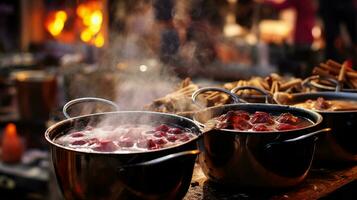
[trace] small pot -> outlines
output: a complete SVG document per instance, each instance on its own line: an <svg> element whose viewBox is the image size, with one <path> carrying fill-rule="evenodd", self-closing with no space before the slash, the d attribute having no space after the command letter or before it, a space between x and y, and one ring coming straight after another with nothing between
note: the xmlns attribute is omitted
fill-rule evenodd
<svg viewBox="0 0 357 200"><path fill-rule="evenodd" d="M189 119L175 115L152 112L138 111L125 111L121 112L111 112L92 114L67 119L52 126L45 132L45 137L50 145L51 156L57 180L66 200L77 199L110 199L181 199L186 193L189 187L196 158L199 152L197 149L197 141L201 133L199 128L196 123ZM196 137L188 141L177 146L156 150L151 150L143 152L119 153L84 152L65 147L53 142L54 138L67 133L74 128L79 129L84 128L89 125L94 126L104 119L110 119L111 124L117 125L136 122L141 119L151 119L147 123L152 125L162 123L175 124L179 126L191 129ZM64 107L66 117L67 115L66 109L74 103L72 101ZM76 100L75 104L81 101Z"/></svg>
<svg viewBox="0 0 357 200"><path fill-rule="evenodd" d="M234 94L237 90L244 89L256 89L253 87L240 87L232 90L232 93L226 90L219 88L203 88L195 92L193 96L194 101L199 94L203 92L212 90L225 92L231 96L235 103L227 105L207 108L197 112L194 116L194 120L201 124L205 124L208 120L226 113L232 110L243 110L252 113L256 111L262 111L274 114L289 112L297 116L306 118L312 121L314 125L298 129L285 131L251 132L227 129L215 129L203 134L203 141L204 151L200 154L199 159L203 171L208 178L212 181L232 187L239 187L243 186L252 187L261 187L278 188L294 186L302 182L306 176L310 168L313 158L315 150L315 145L318 135L329 131L329 129L318 129L322 120L322 116L316 112L304 109L287 106L269 104L247 103L239 103L239 97ZM266 102L269 99L267 95Z"/></svg>
<svg viewBox="0 0 357 200"><path fill-rule="evenodd" d="M321 161L340 162L357 162L357 135L355 131L357 128L357 111L355 110L353 111L316 111L323 116L323 120L322 127L329 127L332 129L331 134L326 135L318 141L317 156L317 160ZM309 99L313 100L319 98L317 97L322 97L327 100L348 100L357 101L357 93L341 92L315 92L313 93L299 93L286 95L282 96L284 94L279 93L275 95L276 100L278 101L279 96L285 99L280 103L287 105L293 105L297 103L302 103Z"/></svg>

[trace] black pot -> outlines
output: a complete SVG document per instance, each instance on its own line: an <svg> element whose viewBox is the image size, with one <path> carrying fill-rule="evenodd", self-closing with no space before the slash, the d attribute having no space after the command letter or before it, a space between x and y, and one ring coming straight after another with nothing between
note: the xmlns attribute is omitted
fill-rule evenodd
<svg viewBox="0 0 357 200"><path fill-rule="evenodd" d="M175 115L152 112L136 111L129 111L127 112L113 112L94 114L72 118L62 121L52 126L46 131L45 136L50 146L52 161L57 179L59 185L65 198L69 200L74 199L152 199L182 199L189 187L197 154L197 140L201 134L199 127L192 120ZM143 119L150 119L147 124L156 125L160 123L174 124L186 128L190 128L197 137L180 145L163 149L132 153L115 153L83 152L77 151L60 145L53 142L54 138L67 133L74 128L79 129L84 128L88 125L94 126L105 118L112 124L118 125L126 123L133 123Z"/></svg>
<svg viewBox="0 0 357 200"><path fill-rule="evenodd" d="M315 144L318 134L328 131L328 129L318 130L322 119L321 115L313 111L287 106L269 104L245 103L237 103L228 105L212 107L201 110L194 115L194 120L202 124L213 118L221 115L233 110L243 110L252 113L256 111L264 111L276 115L287 112L297 116L306 118L312 121L313 125L299 129L287 131L271 132L250 132L227 129L215 129L203 134L203 141L204 151L199 155L199 160L205 174L209 179L220 184L224 184L230 187L237 187L246 186L278 188L293 186L298 184L304 180L310 168L315 150ZM195 92L193 96L194 99L201 93L212 89L225 92L231 95L234 101L238 102L239 98L231 93L223 89L211 88L204 88ZM251 87L243 87L243 89L251 89Z"/></svg>
<svg viewBox="0 0 357 200"><path fill-rule="evenodd" d="M320 139L318 143L317 154L317 160L323 161L342 162L353 162L357 161L357 136L356 132L357 128L357 111L316 111L323 116L323 120L322 127L330 127L332 130L331 134L326 135ZM284 95L284 99L281 103L291 105L304 102L309 99L313 100L319 98L317 97L322 97L327 100L348 100L357 101L357 93L337 92L316 92L314 93L300 93L288 95ZM279 94L277 94L275 98L279 98Z"/></svg>

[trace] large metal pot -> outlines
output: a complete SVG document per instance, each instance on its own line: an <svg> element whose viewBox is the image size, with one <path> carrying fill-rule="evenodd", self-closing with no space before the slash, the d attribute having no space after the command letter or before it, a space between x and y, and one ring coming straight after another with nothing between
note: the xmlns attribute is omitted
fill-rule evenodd
<svg viewBox="0 0 357 200"><path fill-rule="evenodd" d="M175 115L152 112L136 111L111 112L94 114L71 118L60 122L50 127L45 133L45 137L50 145L51 157L58 183L62 191L65 198L69 200L74 199L140 199L181 199L185 194L189 187L196 158L199 152L197 149L197 140L201 134L200 130L196 123L189 119ZM134 123L138 122L143 123L141 119L145 119L146 123L156 125L159 123L175 124L183 127L190 128L197 137L178 146L144 152L128 153L109 153L85 152L77 151L67 147L62 146L53 142L54 138L60 135L65 134L74 128L79 129L84 128L88 125L94 126L104 119L110 120L110 124L117 125L128 123Z"/></svg>
<svg viewBox="0 0 357 200"><path fill-rule="evenodd" d="M299 129L287 131L273 132L250 132L227 129L215 129L203 134L203 141L204 151L199 155L199 160L205 174L212 181L232 187L248 186L261 187L272 187L277 188L293 186L298 184L304 180L310 168L312 162L315 149L315 144L318 134L329 131L327 129L317 130L322 120L321 115L315 112L303 109L287 106L268 104L248 103L250 104L238 103L238 97L233 94L238 89L233 89L232 93L223 89L214 88L214 90L222 91L228 93L235 100L235 104L205 108L194 115L194 120L201 124L205 124L208 120L226 113L232 110L243 110L251 113L257 111L263 111L275 114L279 114L284 112L288 112L300 117L304 117L312 121L313 125ZM211 88L202 88L194 93L193 100L201 93L213 89ZM240 89L251 89L251 87L241 87Z"/></svg>
<svg viewBox="0 0 357 200"><path fill-rule="evenodd" d="M344 162L357 161L357 135L355 131L357 130L357 110L352 111L316 111L323 116L323 120L322 127L329 127L332 129L331 134L326 135L320 139L318 143L317 154L317 160L323 161ZM357 93L339 92L315 92L313 93L281 94L277 93L275 96L276 100L283 104L289 105L293 105L297 103L302 103L309 99L313 100L319 98L317 97L322 97L327 100L348 100L357 101Z"/></svg>

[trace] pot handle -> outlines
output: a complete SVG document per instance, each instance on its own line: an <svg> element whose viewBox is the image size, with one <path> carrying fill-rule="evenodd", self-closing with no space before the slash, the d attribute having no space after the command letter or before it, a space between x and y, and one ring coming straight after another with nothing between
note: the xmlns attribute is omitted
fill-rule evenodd
<svg viewBox="0 0 357 200"><path fill-rule="evenodd" d="M232 98L234 104L235 103L247 103L247 102L241 99L235 94L231 93L230 91L223 88L213 87L205 87L197 90L192 94L192 98L193 102L197 104L197 102L196 100L198 96L199 95L205 92L212 91L216 91L224 93L228 95Z"/></svg>
<svg viewBox="0 0 357 200"><path fill-rule="evenodd" d="M137 167L141 167L150 166L158 164L174 159L182 157L193 156L195 156L201 152L197 149L194 150L191 150L179 152L167 155L162 157L156 158L152 160L147 161L133 164L124 165L119 167L119 171L122 171L129 168Z"/></svg>
<svg viewBox="0 0 357 200"><path fill-rule="evenodd" d="M65 104L63 108L63 113L66 118L71 118L71 116L67 112L70 107L76 104L87 102L96 102L103 103L109 105L113 107L115 111L118 111L119 109L119 107L113 102L112 101L100 98L92 97L85 97L83 98L78 98L70 101Z"/></svg>
<svg viewBox="0 0 357 200"><path fill-rule="evenodd" d="M233 88L230 92L234 94L237 94L235 93L241 90L245 90L247 89L254 90L264 95L265 97L265 103L269 104L271 101L273 104L277 104L277 103L272 96L271 93L268 92L260 88L253 86L240 86Z"/></svg>
<svg viewBox="0 0 357 200"><path fill-rule="evenodd" d="M331 90L335 90L335 92L339 92L342 90L342 86L341 82L338 81L332 78L316 75L315 76L311 76L305 79L302 83L303 86L306 87L314 87L318 89ZM315 80L322 80L327 81L335 85L335 88L320 84L316 82L312 82Z"/></svg>
<svg viewBox="0 0 357 200"><path fill-rule="evenodd" d="M264 147L269 148L272 146L270 145L281 144L287 144L292 143L306 139L311 137L315 137L319 135L319 134L326 133L330 132L331 130L331 128L326 128L319 130L305 135L299 136L295 138L285 140L276 142L269 143Z"/></svg>

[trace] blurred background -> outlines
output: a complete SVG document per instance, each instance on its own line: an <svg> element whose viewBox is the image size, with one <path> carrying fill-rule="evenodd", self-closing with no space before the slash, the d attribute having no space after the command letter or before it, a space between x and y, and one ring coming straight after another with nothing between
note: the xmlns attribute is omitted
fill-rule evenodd
<svg viewBox="0 0 357 200"><path fill-rule="evenodd" d="M209 84L248 78L252 76L265 76L273 72L283 75L302 77L308 76L314 66L327 58L340 62L347 60L355 67L357 62L357 25L356 18L357 0L195 0L189 1L167 0L34 0L0 0L0 129L2 149L2 160L0 164L0 193L24 199L58 199L58 188L49 169L47 146L42 135L47 127L54 122L63 119L61 108L66 101L79 97L94 96L115 100L123 110L142 109L143 105L171 91L173 86L187 76L198 82ZM9 159L5 154L4 138L11 137L20 142L20 148L16 149L20 156Z"/></svg>

